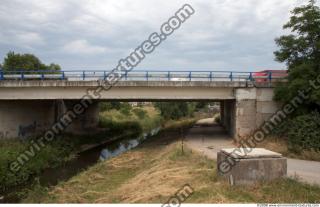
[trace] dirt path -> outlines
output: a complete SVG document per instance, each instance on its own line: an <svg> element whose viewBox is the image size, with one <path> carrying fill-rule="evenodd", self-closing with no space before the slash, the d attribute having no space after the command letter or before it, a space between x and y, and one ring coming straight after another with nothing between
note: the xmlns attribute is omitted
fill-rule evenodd
<svg viewBox="0 0 320 207"><path fill-rule="evenodd" d="M195 126L191 128L186 136L186 145L192 149L198 151L202 153L209 158L216 159L217 153L220 149L225 148L235 147L232 139L221 126L214 124L214 119L204 119L197 122ZM288 158L288 176L297 176L304 181L313 184L315 183L320 185L320 162L309 161L293 159Z"/></svg>

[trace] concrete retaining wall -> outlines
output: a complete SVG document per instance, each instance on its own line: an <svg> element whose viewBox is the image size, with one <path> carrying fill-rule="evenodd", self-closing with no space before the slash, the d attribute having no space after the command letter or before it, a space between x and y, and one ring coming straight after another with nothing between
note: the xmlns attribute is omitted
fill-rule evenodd
<svg viewBox="0 0 320 207"><path fill-rule="evenodd" d="M0 139L7 138L16 138L25 139L28 137L38 135L47 129L53 124L54 120L54 114L55 102L53 101L0 101Z"/></svg>
<svg viewBox="0 0 320 207"><path fill-rule="evenodd" d="M0 101L0 139L8 139L13 138L26 139L30 137L40 136L55 123L64 112L78 102L74 101L52 100L30 101L20 100L18 101ZM74 120L70 126L64 131L74 134L85 134L89 133L98 126L99 118L98 113L99 111L98 106L98 102L94 102L87 110L84 114L79 115L78 119Z"/></svg>

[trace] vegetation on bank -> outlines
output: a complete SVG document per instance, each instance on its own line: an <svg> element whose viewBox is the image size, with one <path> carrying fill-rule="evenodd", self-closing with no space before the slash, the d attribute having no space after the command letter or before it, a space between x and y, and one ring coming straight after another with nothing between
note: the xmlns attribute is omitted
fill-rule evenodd
<svg viewBox="0 0 320 207"><path fill-rule="evenodd" d="M17 159L22 153L26 154L26 150L30 152L30 148L33 138L27 141L13 140L5 140L0 141L0 184L0 195L6 194L15 191L26 184L30 185L34 182L44 169L57 167L73 159L79 151L83 145L87 145L101 143L113 138L114 137L129 136L128 132L131 132L131 136L139 136L140 132L136 129L140 126L132 124L126 124L127 132L122 131L120 133L118 129L113 129L90 135L76 136L68 135L64 135L57 137L39 151L34 150L34 156L29 156L27 160L23 159L23 163L17 172L10 170L10 167L13 162L17 161Z"/></svg>
<svg viewBox="0 0 320 207"><path fill-rule="evenodd" d="M100 119L100 126L103 127L109 128L109 127L113 128L117 128L120 130L127 130L126 125L137 125L136 129L140 132L148 132L155 128L159 127L162 123L162 119L158 111L151 105L140 107L134 107L127 103L102 103L100 107L101 108Z"/></svg>
<svg viewBox="0 0 320 207"><path fill-rule="evenodd" d="M158 102L153 105L160 111L161 116L166 120L172 119L173 120L177 120L183 117L192 116L195 111L196 107L196 103L182 102Z"/></svg>
<svg viewBox="0 0 320 207"><path fill-rule="evenodd" d="M316 4L316 0L310 0L309 4L298 7L292 11L292 15L289 22L284 25L284 29L290 30L291 34L282 36L275 40L280 49L275 52L276 60L287 64L288 68L288 82L279 84L275 91L275 100L279 101L283 103L288 103L296 97L303 97L303 102L298 109L293 112L286 122L277 127L274 132L274 136L284 139L280 142L287 144L288 154L294 154L303 158L306 154L311 155L313 160L320 160L320 128L319 124L320 116L320 89L320 16L320 9Z"/></svg>
<svg viewBox="0 0 320 207"><path fill-rule="evenodd" d="M207 158L187 148L182 152L180 137L178 130L169 130L161 133L153 139L148 140L137 148L120 155L105 162L101 162L66 182L61 183L53 188L31 193L24 201L31 203L164 203L182 187L187 183L194 189L194 193L191 197L187 199L186 203L297 203L316 203L320 202L320 187L301 183L296 180L287 178L268 183L258 183L253 186L230 186L227 181L217 176L216 169L216 161Z"/></svg>
<svg viewBox="0 0 320 207"><path fill-rule="evenodd" d="M24 185L34 185L43 170L49 168L54 168L63 164L73 159L81 148L81 146L105 142L116 137L120 138L130 136L138 137L145 132L149 132L153 129L162 126L162 128L174 128L180 126L191 126L195 121L194 117L176 121L170 120L164 121L159 112L152 105L146 106L133 107L127 103L103 103L100 107L100 125L95 134L93 131L91 135L75 136L65 134L56 138L28 160L24 164L18 172L11 172L10 167L11 163L15 161L19 155L29 149L32 138L24 141L20 140L0 140L0 195L11 193L18 194L24 198L25 194ZM41 186L37 186L33 189L41 188Z"/></svg>
<svg viewBox="0 0 320 207"><path fill-rule="evenodd" d="M54 168L61 165L74 158L83 145L89 145L104 142L113 139L114 137L129 136L139 136L142 132L150 130L154 127L158 127L160 124L160 116L153 107L147 107L146 108L130 109L130 115L124 115L121 111L106 111L101 113L101 120L99 129L91 134L80 136L74 136L69 134L65 134L57 137L38 152L36 151L34 155L29 157L27 161L25 160L19 171L15 172L10 170L11 163L17 160L18 157L27 150L31 152L30 147L33 140L38 138L30 138L27 140L20 140L16 139L12 140L0 140L0 195L6 194L26 184L30 184L34 182L44 169L49 168Z"/></svg>
<svg viewBox="0 0 320 207"><path fill-rule="evenodd" d="M320 161L320 116L318 112L313 112L311 113L290 118L276 128L272 134L260 146L280 153L287 157L306 160Z"/></svg>

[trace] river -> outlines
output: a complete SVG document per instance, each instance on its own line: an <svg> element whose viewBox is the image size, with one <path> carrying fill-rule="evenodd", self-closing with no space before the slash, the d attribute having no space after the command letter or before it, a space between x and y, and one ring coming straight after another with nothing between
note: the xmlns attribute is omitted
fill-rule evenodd
<svg viewBox="0 0 320 207"><path fill-rule="evenodd" d="M161 128L159 127L152 130L148 133L144 133L138 137L125 137L121 139L113 141L109 143L100 145L78 153L75 158L71 160L56 168L49 168L44 170L41 175L37 176L39 180L40 185L44 187L51 187L56 185L60 182L69 180L70 178L87 169L95 164L100 161L104 161L121 154L136 147L144 141L149 138L158 134ZM21 199L16 192L22 189L16 188L14 193L8 194L1 199L0 203L20 203Z"/></svg>

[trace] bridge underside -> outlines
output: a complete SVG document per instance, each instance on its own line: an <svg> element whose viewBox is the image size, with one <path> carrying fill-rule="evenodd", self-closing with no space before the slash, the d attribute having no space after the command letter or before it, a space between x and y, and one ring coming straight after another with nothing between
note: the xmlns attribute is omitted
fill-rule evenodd
<svg viewBox="0 0 320 207"><path fill-rule="evenodd" d="M7 82L0 82L0 138L14 138L18 137L23 138L39 135L49 128L67 111L73 108L76 103L86 103L88 106L86 111L80 114L76 120L68 127L66 131L72 133L80 134L84 132L89 132L98 125L98 102L101 101L210 101L219 101L221 104L221 117L222 123L234 138L248 136L275 112L279 106L272 100L273 92L273 88L256 88L241 82L216 83L212 82L205 83L201 82L130 82L119 83L116 87L113 87L109 90L102 90L97 97L96 90L101 84L97 82L43 82L39 81L17 82ZM88 94L95 99L92 100L89 98Z"/></svg>
<svg viewBox="0 0 320 207"><path fill-rule="evenodd" d="M115 87L107 91L103 91L98 94L94 94L94 88L87 88L83 87L66 89L61 87L57 88L51 87L53 88L24 88L20 89L16 88L12 88L2 89L0 93L0 100L55 100L59 99L64 100L75 100L83 98L87 99L91 97L94 99L109 101L108 100L132 101L159 100L218 100L234 99L234 92L233 88L216 88L213 90L212 88L194 87L154 87L150 88L142 87Z"/></svg>

